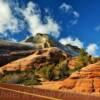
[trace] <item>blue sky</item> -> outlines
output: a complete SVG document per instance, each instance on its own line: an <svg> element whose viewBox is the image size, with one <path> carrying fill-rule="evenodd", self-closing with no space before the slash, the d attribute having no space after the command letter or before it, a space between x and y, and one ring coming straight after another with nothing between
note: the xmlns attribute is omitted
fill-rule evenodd
<svg viewBox="0 0 100 100"><path fill-rule="evenodd" d="M64 44L68 44L69 43L73 45L77 46L81 48L82 47L86 48L87 52L88 52L93 55L96 56L100 55L100 38L99 40L100 34L100 0L0 0L0 8L1 6L0 15L0 37L6 39L14 41L20 41L30 36L30 35L34 35L38 32L40 32L50 34L52 35L62 43Z"/></svg>

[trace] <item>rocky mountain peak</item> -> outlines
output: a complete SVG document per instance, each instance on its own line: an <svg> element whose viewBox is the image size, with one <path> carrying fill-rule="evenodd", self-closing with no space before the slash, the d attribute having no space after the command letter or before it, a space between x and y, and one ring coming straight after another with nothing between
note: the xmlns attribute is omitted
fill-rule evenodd
<svg viewBox="0 0 100 100"><path fill-rule="evenodd" d="M58 40L54 39L51 35L39 33L38 33L34 36L35 37L31 36L24 42L28 43L32 43L33 44L35 48L43 48L56 47L61 49L73 56L75 56L79 55L79 53L80 49L77 47L70 45L65 45L61 44Z"/></svg>
<svg viewBox="0 0 100 100"><path fill-rule="evenodd" d="M34 37L32 36L28 38L25 42L30 42L34 44L37 44L38 46L41 45L41 48L54 47L53 38L51 38L51 36L47 34L37 33Z"/></svg>

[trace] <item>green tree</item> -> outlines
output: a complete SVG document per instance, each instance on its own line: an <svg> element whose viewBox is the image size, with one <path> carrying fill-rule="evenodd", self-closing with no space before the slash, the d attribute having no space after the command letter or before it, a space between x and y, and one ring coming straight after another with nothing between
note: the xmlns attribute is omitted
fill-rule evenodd
<svg viewBox="0 0 100 100"><path fill-rule="evenodd" d="M53 71L53 80L57 80L62 79L68 76L69 76L68 70L69 70L68 66L67 65L67 61L65 60L66 61L61 61L60 63L56 65Z"/></svg>
<svg viewBox="0 0 100 100"><path fill-rule="evenodd" d="M87 52L82 48L80 51L80 53L78 59L79 60L78 64L78 66L80 62L81 66L86 66L88 64L89 58Z"/></svg>

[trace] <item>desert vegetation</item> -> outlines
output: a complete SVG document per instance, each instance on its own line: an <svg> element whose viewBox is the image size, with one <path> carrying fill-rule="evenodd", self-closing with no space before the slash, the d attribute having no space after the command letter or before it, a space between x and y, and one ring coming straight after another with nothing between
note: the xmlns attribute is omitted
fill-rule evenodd
<svg viewBox="0 0 100 100"><path fill-rule="evenodd" d="M59 63L55 65L52 64L52 65L45 66L41 68L37 68L36 66L32 69L25 71L18 71L20 70L13 72L15 71L11 72L6 71L5 74L6 75L1 76L0 81L2 83L14 83L18 84L31 85L36 85L40 84L41 81L49 80L49 81L53 80L57 80L64 79L64 78L69 76L67 64L65 63L67 63L65 59L65 61Z"/></svg>
<svg viewBox="0 0 100 100"><path fill-rule="evenodd" d="M5 75L1 76L0 81L0 83L14 83L18 84L31 85L35 85L40 84L40 80L39 82L38 78L34 73L34 69L33 69L29 71L23 71L9 72L5 72Z"/></svg>
<svg viewBox="0 0 100 100"><path fill-rule="evenodd" d="M80 53L78 57L77 56L78 60L75 65L74 69L70 69L68 65L68 59L62 60L60 60L54 63L50 63L52 64L48 63L48 60L48 59L45 60L46 61L44 62L48 64L44 64L44 66L40 67L39 68L37 64L33 65L31 63L32 68L24 71L16 70L18 71L7 71L3 72L5 73L2 77L1 75L0 82L3 83L14 83L28 85L37 85L42 83L40 82L46 81L50 81L54 80L52 81L62 80L70 76L73 72L78 71L82 68L88 65L89 64L96 62L96 60L91 56L86 53L84 49L80 49ZM37 61L37 63L42 61L39 61L44 59L41 59L39 58Z"/></svg>

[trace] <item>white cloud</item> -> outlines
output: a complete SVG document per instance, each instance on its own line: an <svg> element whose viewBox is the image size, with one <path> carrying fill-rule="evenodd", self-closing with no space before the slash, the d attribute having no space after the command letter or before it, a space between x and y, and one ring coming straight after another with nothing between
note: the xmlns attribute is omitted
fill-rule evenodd
<svg viewBox="0 0 100 100"><path fill-rule="evenodd" d="M65 11L67 13L71 12L70 13L71 15L72 13L74 17L79 18L80 16L80 15L77 11L76 12L72 6L66 3L62 3L60 6L60 9Z"/></svg>
<svg viewBox="0 0 100 100"><path fill-rule="evenodd" d="M15 42L19 42L17 40L13 38L9 38L9 40Z"/></svg>
<svg viewBox="0 0 100 100"><path fill-rule="evenodd" d="M73 19L75 20L70 20L70 24L73 25L74 25L78 23L78 19Z"/></svg>
<svg viewBox="0 0 100 100"><path fill-rule="evenodd" d="M100 26L99 24L96 28L95 26L95 31L100 32Z"/></svg>
<svg viewBox="0 0 100 100"><path fill-rule="evenodd" d="M72 12L75 17L79 18L80 16L80 14L76 11L74 11Z"/></svg>
<svg viewBox="0 0 100 100"><path fill-rule="evenodd" d="M19 23L17 18L14 17L16 16L14 16L10 7L10 5L7 1L1 0L0 1L0 33L6 32L8 30L12 32L19 32L19 24L18 26Z"/></svg>
<svg viewBox="0 0 100 100"><path fill-rule="evenodd" d="M41 19L41 13L37 8L37 4L36 6L33 2L29 2L27 6L28 7L23 10L22 11L23 15L25 16L25 20L26 20L29 26L29 31L34 35L37 33L45 33L50 34L50 32L53 36L58 37L59 35L60 26L58 25L56 21L52 20L54 19L52 18L49 16L50 17L45 17L46 21L46 22L44 25Z"/></svg>
<svg viewBox="0 0 100 100"><path fill-rule="evenodd" d="M67 38L62 38L58 41L64 45L69 44L70 44L74 46L76 46L80 48L84 48L83 42L82 42L77 38L73 39L72 37L65 37ZM93 43L89 44L86 48L86 52L93 56L97 57L98 55L99 46L97 44Z"/></svg>
<svg viewBox="0 0 100 100"><path fill-rule="evenodd" d="M61 43L65 45L68 44L72 44L70 45L76 46L80 48L84 47L83 46L83 43L77 38L73 39L72 37L65 37L67 38L62 38L58 41Z"/></svg>
<svg viewBox="0 0 100 100"><path fill-rule="evenodd" d="M63 2L61 6L60 4L60 9L61 9L68 13L71 9L72 11L72 6L68 4L64 3Z"/></svg>
<svg viewBox="0 0 100 100"><path fill-rule="evenodd" d="M70 27L78 23L78 22L80 15L75 9L74 11L74 8L70 5L66 3L62 3L59 8L64 11L66 12L64 13L71 15L73 17L71 18L73 19L69 20L69 24L66 26Z"/></svg>
<svg viewBox="0 0 100 100"><path fill-rule="evenodd" d="M98 49L99 49L98 45L94 43L92 43L88 45L86 49L86 51L90 54L94 56L97 56L97 54L96 54Z"/></svg>
<svg viewBox="0 0 100 100"><path fill-rule="evenodd" d="M10 34L14 34L18 33L24 29L25 28L34 35L37 33L44 33L51 34L56 37L58 37L60 33L60 26L58 24L52 17L48 16L44 16L45 20L45 24L41 19L41 12L39 8L38 10L38 6L35 3L31 2L28 3L26 8L24 7L20 8L17 0L15 4L15 1L9 0L0 0L0 34L5 37L5 36L9 36L9 31L10 33ZM28 27L26 27L26 22L28 23Z"/></svg>
<svg viewBox="0 0 100 100"><path fill-rule="evenodd" d="M50 9L46 8L44 9L46 13L49 13L49 10Z"/></svg>

